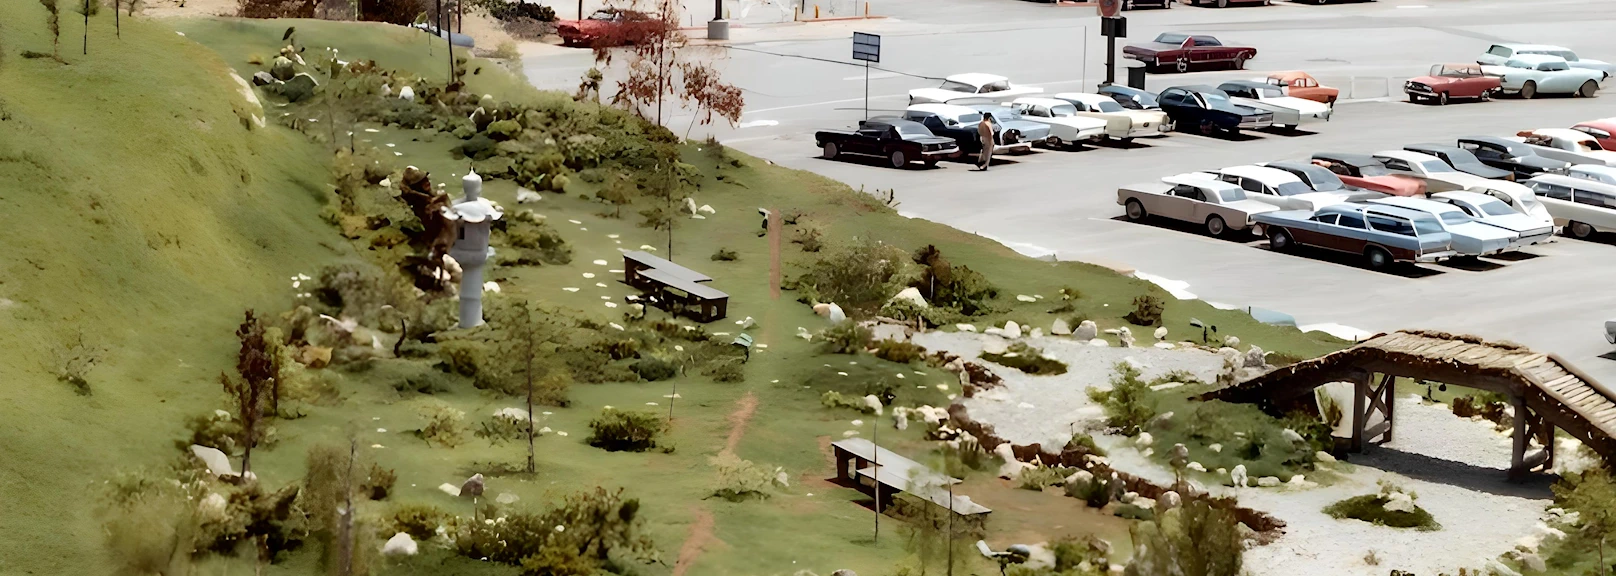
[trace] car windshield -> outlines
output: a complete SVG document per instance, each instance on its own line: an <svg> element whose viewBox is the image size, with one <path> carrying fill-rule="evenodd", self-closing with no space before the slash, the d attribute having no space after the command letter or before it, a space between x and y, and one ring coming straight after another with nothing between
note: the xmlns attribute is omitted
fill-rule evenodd
<svg viewBox="0 0 1616 576"><path fill-rule="evenodd" d="M1384 167L1378 164L1369 164L1367 165L1357 166L1359 172L1362 177L1372 177L1389 175L1389 173Z"/></svg>
<svg viewBox="0 0 1616 576"><path fill-rule="evenodd" d="M597 10L589 16L589 20L601 20L608 21L617 19L617 14L615 11L605 10Z"/></svg>
<svg viewBox="0 0 1616 576"><path fill-rule="evenodd" d="M1184 43L1189 37L1183 34L1163 33L1158 36L1154 41L1158 43L1180 45Z"/></svg>
<svg viewBox="0 0 1616 576"><path fill-rule="evenodd" d="M1320 192L1331 192L1341 190L1345 187L1337 175L1325 168L1314 165L1307 165L1299 167L1311 184L1313 189Z"/></svg>
<svg viewBox="0 0 1616 576"><path fill-rule="evenodd" d="M1115 113L1124 111L1123 107L1114 101L1108 100L1101 100L1094 103L1092 107L1103 113ZM1075 112L1075 107L1071 109Z"/></svg>
<svg viewBox="0 0 1616 576"><path fill-rule="evenodd" d="M978 87L968 84L955 81L945 81L940 87L941 89L950 91L968 93L976 93Z"/></svg>
<svg viewBox="0 0 1616 576"><path fill-rule="evenodd" d="M1059 117L1074 116L1077 112L1076 107L1070 104L1064 104L1060 105L1052 106L1049 109L1053 117ZM1112 106L1117 107L1119 111L1121 107L1113 102L1106 102Z"/></svg>
<svg viewBox="0 0 1616 576"><path fill-rule="evenodd" d="M1457 211L1452 211L1450 212L1445 212L1440 215L1442 222L1449 224L1460 224L1474 221L1475 219L1461 212Z"/></svg>
<svg viewBox="0 0 1616 576"><path fill-rule="evenodd" d="M1314 190L1298 180L1281 184L1276 188L1280 196L1291 196L1313 192Z"/></svg>
<svg viewBox="0 0 1616 576"><path fill-rule="evenodd" d="M1214 92L1200 92L1199 94L1205 99L1209 107L1226 107L1231 105L1230 101L1224 93Z"/></svg>
<svg viewBox="0 0 1616 576"><path fill-rule="evenodd" d="M1440 160L1426 160L1418 163L1426 172L1431 173L1458 172L1446 163Z"/></svg>
<svg viewBox="0 0 1616 576"><path fill-rule="evenodd" d="M957 119L960 124L972 124L979 123L983 117L980 113L970 113L968 114L961 114ZM998 112L994 113L998 115Z"/></svg>
<svg viewBox="0 0 1616 576"><path fill-rule="evenodd" d="M1463 77L1471 77L1480 75L1478 68L1466 67L1443 66L1439 73L1440 76L1465 78Z"/></svg>
<svg viewBox="0 0 1616 576"><path fill-rule="evenodd" d="M1532 50L1530 51L1523 51L1520 53L1529 54L1550 55L1559 57L1569 62L1577 61L1576 55L1572 52L1568 50Z"/></svg>
<svg viewBox="0 0 1616 576"><path fill-rule="evenodd" d="M1433 218L1419 218L1413 220L1414 227L1417 233L1421 235L1445 232L1442 226Z"/></svg>
<svg viewBox="0 0 1616 576"><path fill-rule="evenodd" d="M1283 91L1278 88L1259 88L1254 90L1259 93L1261 98L1276 98L1284 96Z"/></svg>
<svg viewBox="0 0 1616 576"><path fill-rule="evenodd" d="M1219 191L1219 195L1224 203L1246 200L1247 197L1243 189L1235 188L1230 188Z"/></svg>
<svg viewBox="0 0 1616 576"><path fill-rule="evenodd" d="M906 123L894 125L900 135L907 136L934 136L929 130L920 124Z"/></svg>
<svg viewBox="0 0 1616 576"><path fill-rule="evenodd" d="M1547 62L1538 65L1537 70L1542 71L1564 71L1569 69L1568 64L1561 62Z"/></svg>
<svg viewBox="0 0 1616 576"><path fill-rule="evenodd" d="M1476 205L1484 214L1491 216L1506 216L1514 213L1514 210L1502 202L1495 200L1492 200Z"/></svg>

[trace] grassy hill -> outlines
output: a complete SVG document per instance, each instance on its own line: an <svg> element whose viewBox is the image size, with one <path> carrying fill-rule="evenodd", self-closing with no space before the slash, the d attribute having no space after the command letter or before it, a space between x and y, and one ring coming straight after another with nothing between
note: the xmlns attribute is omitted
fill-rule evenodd
<svg viewBox="0 0 1616 576"><path fill-rule="evenodd" d="M179 415L218 405L217 373L231 365L232 332L246 306L278 307L290 290L287 278L351 252L317 216L328 192L327 154L296 132L252 125L253 112L220 57L159 23L125 16L118 39L110 12L92 18L89 56L78 54L83 19L62 11L63 62L20 57L22 51L52 51L45 10L38 2L0 2L0 208L0 327L0 482L0 534L0 574L102 574L90 486L118 468L154 464L173 456L161 447L179 434ZM60 355L80 331L90 347L106 349L104 360L88 374L88 396L53 375Z"/></svg>

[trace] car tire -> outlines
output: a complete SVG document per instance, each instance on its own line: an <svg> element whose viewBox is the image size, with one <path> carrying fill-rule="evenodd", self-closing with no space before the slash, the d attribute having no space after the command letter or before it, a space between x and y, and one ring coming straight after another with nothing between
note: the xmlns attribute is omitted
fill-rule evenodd
<svg viewBox="0 0 1616 576"><path fill-rule="evenodd" d="M1593 236L1595 230L1591 225L1576 221L1571 221L1564 228L1567 235L1573 238L1585 240Z"/></svg>
<svg viewBox="0 0 1616 576"><path fill-rule="evenodd" d="M1389 253L1385 250L1378 247L1372 246L1365 250L1365 257L1368 267L1373 270L1382 270L1391 265L1394 261Z"/></svg>
<svg viewBox="0 0 1616 576"><path fill-rule="evenodd" d="M1531 99L1536 96L1537 87L1534 81L1528 80L1523 85L1519 93L1520 97L1523 99Z"/></svg>
<svg viewBox="0 0 1616 576"><path fill-rule="evenodd" d="M1210 120L1202 120L1199 125L1199 133L1204 136L1215 136L1218 130L1216 124Z"/></svg>
<svg viewBox="0 0 1616 576"><path fill-rule="evenodd" d="M1216 6L1221 9L1222 8L1227 8L1229 4L1229 0L1216 0Z"/></svg>
<svg viewBox="0 0 1616 576"><path fill-rule="evenodd" d="M1591 98L1596 95L1598 88L1597 83L1591 80L1587 80L1578 90L1577 95L1582 97Z"/></svg>
<svg viewBox="0 0 1616 576"><path fill-rule="evenodd" d="M903 169L907 166L908 160L902 150L894 150L888 156L890 164L893 168Z"/></svg>
<svg viewBox="0 0 1616 576"><path fill-rule="evenodd" d="M1148 217L1148 213L1140 202L1135 199L1129 199L1125 204L1125 216L1131 221L1137 222L1143 220Z"/></svg>
<svg viewBox="0 0 1616 576"><path fill-rule="evenodd" d="M928 168L935 168L939 161L939 160L934 158L930 158L923 161L924 165Z"/></svg>
<svg viewBox="0 0 1616 576"><path fill-rule="evenodd" d="M1242 53L1237 55L1233 61L1233 69L1239 70L1243 70L1247 59L1246 55Z"/></svg>
<svg viewBox="0 0 1616 576"><path fill-rule="evenodd" d="M1209 235L1215 237L1222 237L1227 231L1227 225L1223 218L1217 215L1211 215L1206 222L1206 228Z"/></svg>
<svg viewBox="0 0 1616 576"><path fill-rule="evenodd" d="M1436 103L1440 106L1444 106L1448 104L1449 96L1447 92L1439 93L1436 99Z"/></svg>
<svg viewBox="0 0 1616 576"><path fill-rule="evenodd" d="M1127 137L1118 139L1119 142L1123 144L1131 144L1135 138L1132 137Z"/></svg>
<svg viewBox="0 0 1616 576"><path fill-rule="evenodd" d="M822 158L829 160L835 160L839 155L839 148L833 141L828 143L824 144L822 151Z"/></svg>
<svg viewBox="0 0 1616 576"><path fill-rule="evenodd" d="M1282 229L1276 229L1269 232L1268 237L1270 249L1275 252L1290 252L1295 246L1294 240L1286 230Z"/></svg>
<svg viewBox="0 0 1616 576"><path fill-rule="evenodd" d="M1491 90L1486 90L1480 93L1477 100L1484 102L1490 101L1493 97L1497 89Z"/></svg>
<svg viewBox="0 0 1616 576"><path fill-rule="evenodd" d="M1327 0L1315 0L1315 4L1322 6L1326 4Z"/></svg>
<svg viewBox="0 0 1616 576"><path fill-rule="evenodd" d="M1179 73L1185 73L1189 71L1189 61L1183 57L1175 61L1174 66L1175 71Z"/></svg>

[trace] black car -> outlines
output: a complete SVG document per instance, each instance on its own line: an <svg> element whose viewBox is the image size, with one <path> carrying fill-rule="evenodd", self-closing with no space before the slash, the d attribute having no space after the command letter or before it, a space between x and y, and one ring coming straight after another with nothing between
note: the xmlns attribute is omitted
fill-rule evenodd
<svg viewBox="0 0 1616 576"><path fill-rule="evenodd" d="M1288 172L1296 176L1312 189L1317 192L1367 192L1363 189L1345 184L1335 173L1324 167L1314 164L1309 161L1281 161L1262 164L1264 166L1281 170Z"/></svg>
<svg viewBox="0 0 1616 576"><path fill-rule="evenodd" d="M1570 163L1540 156L1524 143L1492 136L1471 136L1457 139L1457 147L1470 152L1483 164L1496 168L1510 171L1519 179L1524 179L1540 173L1551 173L1564 174L1569 170Z"/></svg>
<svg viewBox="0 0 1616 576"><path fill-rule="evenodd" d="M1231 103L1226 93L1210 86L1194 85L1168 88L1158 96L1161 109L1167 113L1180 131L1195 129L1207 136L1221 131L1233 133L1243 129L1267 128L1273 124L1273 113Z"/></svg>
<svg viewBox="0 0 1616 576"><path fill-rule="evenodd" d="M1171 9L1173 0L1122 0L1121 10L1132 10L1144 7L1157 7Z"/></svg>
<svg viewBox="0 0 1616 576"><path fill-rule="evenodd" d="M1439 158L1458 171L1484 178L1514 180L1514 172L1492 167L1482 163L1473 153L1460 147L1437 144L1423 143L1405 146L1405 150L1426 154Z"/></svg>
<svg viewBox="0 0 1616 576"><path fill-rule="evenodd" d="M924 126L918 123L891 117L879 117L861 122L856 131L824 130L816 133L816 144L822 149L824 159L835 159L844 154L880 157L887 158L893 168L905 168L910 161L921 161L929 167L944 158L956 156L961 152L953 139L934 135Z"/></svg>
<svg viewBox="0 0 1616 576"><path fill-rule="evenodd" d="M1099 88L1097 93L1110 97L1126 109L1138 110L1153 109L1161 109L1156 94L1143 90L1133 88L1125 85L1111 84Z"/></svg>

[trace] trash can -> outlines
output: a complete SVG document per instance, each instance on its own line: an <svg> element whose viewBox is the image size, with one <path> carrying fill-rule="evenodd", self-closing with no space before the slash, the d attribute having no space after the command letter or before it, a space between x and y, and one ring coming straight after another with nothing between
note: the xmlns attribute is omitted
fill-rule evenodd
<svg viewBox="0 0 1616 576"><path fill-rule="evenodd" d="M1146 67L1141 63L1131 63L1127 67L1127 84L1129 87L1141 90L1145 90Z"/></svg>

